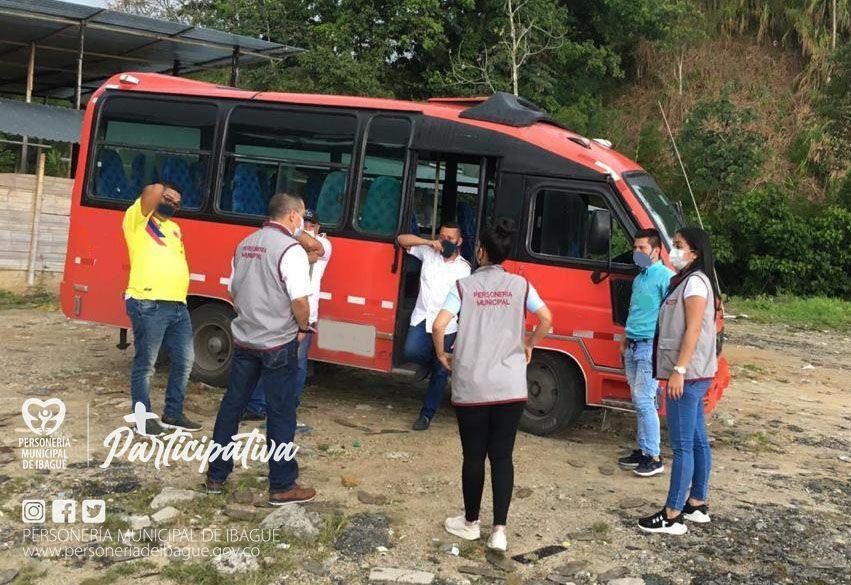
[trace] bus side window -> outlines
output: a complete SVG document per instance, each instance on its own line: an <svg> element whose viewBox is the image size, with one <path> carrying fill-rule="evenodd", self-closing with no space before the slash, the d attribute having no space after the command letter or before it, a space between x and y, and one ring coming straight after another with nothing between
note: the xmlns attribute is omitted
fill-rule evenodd
<svg viewBox="0 0 851 585"><path fill-rule="evenodd" d="M168 181L180 188L182 196L182 209L197 210L203 205L208 187L208 176L217 109L214 104L182 102L148 98L144 99L115 96L107 99L104 103L96 138L93 172L88 179L86 194L95 199L106 199L130 202L136 199L145 185L159 181Z"/></svg>
<svg viewBox="0 0 851 585"><path fill-rule="evenodd" d="M600 194L586 193L579 193L554 189L545 189L538 192L534 200L533 225L530 242L530 248L533 253L549 256L606 262L608 257L591 253L586 246L591 214L596 210L609 208ZM613 218L611 249L612 258L619 260L625 254L631 254L632 246L627 234L621 225Z"/></svg>
<svg viewBox="0 0 851 585"><path fill-rule="evenodd" d="M408 146L411 130L411 123L408 119L383 116L375 116L370 120L355 223L355 227L361 232L379 236L391 236L396 233L401 207L403 179Z"/></svg>
<svg viewBox="0 0 851 585"><path fill-rule="evenodd" d="M323 227L339 227L342 223L346 189L352 157L357 120L353 115L297 111L241 106L234 109L230 117L225 148L224 175L217 209L228 213L252 216L266 216L269 198L279 191L302 197L307 207L315 210L321 219Z"/></svg>

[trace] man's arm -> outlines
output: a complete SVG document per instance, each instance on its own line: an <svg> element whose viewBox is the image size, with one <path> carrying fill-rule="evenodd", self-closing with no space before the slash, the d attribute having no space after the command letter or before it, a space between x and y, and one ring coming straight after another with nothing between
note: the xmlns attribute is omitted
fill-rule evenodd
<svg viewBox="0 0 851 585"><path fill-rule="evenodd" d="M163 198L165 190L165 186L159 183L155 183L144 187L140 196L140 202L142 214L146 218L154 212Z"/></svg>
<svg viewBox="0 0 851 585"><path fill-rule="evenodd" d="M406 251L410 251L411 248L422 245L429 246L436 251L440 253L443 250L442 245L438 240L428 240L412 234L400 234L397 238L398 244L403 247Z"/></svg>
<svg viewBox="0 0 851 585"><path fill-rule="evenodd" d="M309 308L308 297L304 296L291 301L291 305L293 314L301 331L307 331L309 327Z"/></svg>
<svg viewBox="0 0 851 585"><path fill-rule="evenodd" d="M311 264L315 262L317 258L324 255L324 248L320 242L316 239L303 231L300 235L295 238L301 245L307 253Z"/></svg>

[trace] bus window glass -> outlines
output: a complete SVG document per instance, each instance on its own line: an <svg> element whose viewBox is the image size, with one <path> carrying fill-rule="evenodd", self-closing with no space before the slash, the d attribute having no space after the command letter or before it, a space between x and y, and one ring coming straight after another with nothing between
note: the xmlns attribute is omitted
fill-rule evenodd
<svg viewBox="0 0 851 585"><path fill-rule="evenodd" d="M606 262L608 259L606 254L594 254L586 248L591 215L596 210L609 208L600 194L571 192L554 189L546 189L538 192L534 200L533 219L530 246L531 251L536 254L555 257ZM611 251L612 259L617 262L627 263L631 261L632 246L629 236L612 214L613 222L612 228Z"/></svg>
<svg viewBox="0 0 851 585"><path fill-rule="evenodd" d="M224 171L220 198L218 204L220 210L240 215L263 216L267 214L268 201L274 193L285 192L302 197L307 207L316 211L324 227L340 226L344 207L346 188L354 144L357 121L354 116L340 114L237 107L231 115L226 135Z"/></svg>
<svg viewBox="0 0 851 585"><path fill-rule="evenodd" d="M649 175L645 174L626 176L626 182L643 204L665 242L670 247L674 235L681 225L677 212L655 180Z"/></svg>
<svg viewBox="0 0 851 585"><path fill-rule="evenodd" d="M370 121L360 190L359 202L355 225L359 231L369 234L381 236L389 236L395 234L400 213L404 170L411 127L410 121L406 119L377 116Z"/></svg>
<svg viewBox="0 0 851 585"><path fill-rule="evenodd" d="M145 185L161 181L173 183L182 191L182 209L191 210L202 207L208 188L208 173L216 120L217 107L212 104L169 101L149 98L142 99L116 96L107 98L103 106L97 132L93 168L86 191L94 199L122 200L128 202L135 200Z"/></svg>

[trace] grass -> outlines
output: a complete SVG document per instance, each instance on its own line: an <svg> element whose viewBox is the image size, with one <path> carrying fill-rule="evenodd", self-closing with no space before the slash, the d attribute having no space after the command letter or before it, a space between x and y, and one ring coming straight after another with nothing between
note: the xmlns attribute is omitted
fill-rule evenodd
<svg viewBox="0 0 851 585"><path fill-rule="evenodd" d="M85 579L79 585L110 585L117 583L129 581L127 578L143 572L144 571L150 572L156 566L148 560L138 560L115 565L102 574Z"/></svg>
<svg viewBox="0 0 851 585"><path fill-rule="evenodd" d="M19 570L17 577L14 581L15 585L34 585L39 583L42 578L46 576L47 572L46 570L38 568L31 564L27 564Z"/></svg>
<svg viewBox="0 0 851 585"><path fill-rule="evenodd" d="M9 291L0 290L0 310L14 308L33 308L55 310L59 310L59 299L53 294L41 288L35 288L23 294L14 293Z"/></svg>
<svg viewBox="0 0 851 585"><path fill-rule="evenodd" d="M790 296L769 297L761 296L753 298L732 297L727 304L728 311L735 315L744 315L756 322L770 324L782 324L805 329L851 331L851 301L824 297L805 298Z"/></svg>

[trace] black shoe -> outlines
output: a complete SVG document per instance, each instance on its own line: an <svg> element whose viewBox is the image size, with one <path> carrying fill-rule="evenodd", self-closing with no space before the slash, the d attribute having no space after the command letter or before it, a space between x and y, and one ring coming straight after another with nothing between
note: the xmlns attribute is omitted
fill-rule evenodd
<svg viewBox="0 0 851 585"><path fill-rule="evenodd" d="M428 429L430 425L431 420L427 417L423 415L420 415L417 420L413 423L412 429L416 431L423 431Z"/></svg>
<svg viewBox="0 0 851 585"><path fill-rule="evenodd" d="M633 450L629 456L619 458L617 463L621 466L625 468L632 469L637 468L639 464L643 462L645 456L643 454L640 450Z"/></svg>
<svg viewBox="0 0 851 585"><path fill-rule="evenodd" d="M711 519L708 513L708 505L704 504L699 506L694 506L688 503L687 501L682 511L682 514L685 519L697 523L709 523Z"/></svg>
<svg viewBox="0 0 851 585"><path fill-rule="evenodd" d="M662 510L650 516L639 519L638 524L640 529L645 532L654 533L661 533L673 535L683 535L689 530L684 523L684 515L682 513L671 519L667 519L665 508L662 508Z"/></svg>
<svg viewBox="0 0 851 585"><path fill-rule="evenodd" d="M145 432L145 436L160 436L165 434L165 430L160 424L160 423L153 419L149 419L146 421Z"/></svg>
<svg viewBox="0 0 851 585"><path fill-rule="evenodd" d="M161 420L163 427L188 431L198 431L202 429L202 425L199 424L190 420L182 413L180 416L176 417L163 416Z"/></svg>
<svg viewBox="0 0 851 585"><path fill-rule="evenodd" d="M664 472L664 465L661 458L657 461L647 455L644 459L633 471L636 475L644 477L650 477Z"/></svg>
<svg viewBox="0 0 851 585"><path fill-rule="evenodd" d="M207 478L204 483L205 490L207 494L213 495L222 494L224 491L224 482L218 482Z"/></svg>
<svg viewBox="0 0 851 585"><path fill-rule="evenodd" d="M246 410L241 417L241 421L262 421L266 419L266 414L260 413L254 411Z"/></svg>

